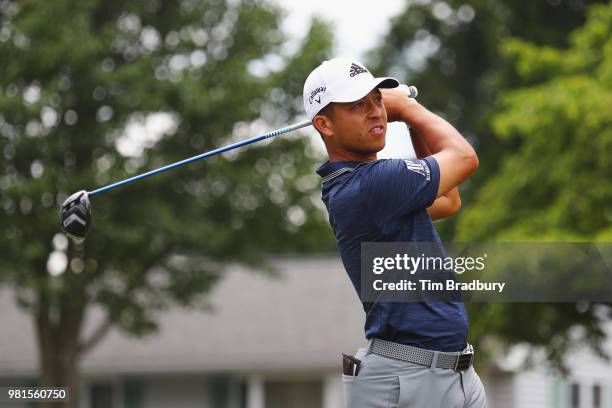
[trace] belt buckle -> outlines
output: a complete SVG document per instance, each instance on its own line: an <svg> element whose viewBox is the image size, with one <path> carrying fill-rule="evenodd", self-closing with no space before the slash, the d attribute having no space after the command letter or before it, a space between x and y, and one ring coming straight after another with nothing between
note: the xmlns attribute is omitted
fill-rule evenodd
<svg viewBox="0 0 612 408"><path fill-rule="evenodd" d="M454 370L454 371L458 372L459 371L464 371L468 369L469 369L473 362L474 354L473 352L468 352L463 354L459 355L455 363Z"/></svg>

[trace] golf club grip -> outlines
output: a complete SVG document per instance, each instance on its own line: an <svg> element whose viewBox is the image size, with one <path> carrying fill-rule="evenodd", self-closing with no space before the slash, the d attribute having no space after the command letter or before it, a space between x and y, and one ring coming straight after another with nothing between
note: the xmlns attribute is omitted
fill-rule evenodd
<svg viewBox="0 0 612 408"><path fill-rule="evenodd" d="M418 95L418 89L414 86L409 86L404 84L400 84L398 88L402 90L406 93L409 98L416 98Z"/></svg>
<svg viewBox="0 0 612 408"><path fill-rule="evenodd" d="M90 197L95 195L124 185L145 178L176 168L192 162L216 155L240 147L259 141L292 132L298 129L312 125L311 120L307 120L285 127L281 128L223 147L204 153L165 166L148 172L131 177L127 179L104 186L92 191L86 192ZM398 87L406 92L408 97L412 98L416 98L418 94L418 89L414 86L410 86L402 84Z"/></svg>

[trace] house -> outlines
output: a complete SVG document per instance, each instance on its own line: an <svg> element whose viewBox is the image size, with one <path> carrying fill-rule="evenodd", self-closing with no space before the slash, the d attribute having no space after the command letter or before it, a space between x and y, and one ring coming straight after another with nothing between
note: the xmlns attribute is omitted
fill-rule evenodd
<svg viewBox="0 0 612 408"><path fill-rule="evenodd" d="M364 316L358 299L337 255L306 258L278 258L271 261L277 276L236 267L229 268L227 275L211 293L209 300L213 310L173 309L161 314L159 333L138 339L113 331L83 359L81 366L80 408L265 408L289 407L302 408L342 408L341 352L352 352L366 344L363 335ZM541 369L521 370L512 367L496 370L484 380L492 408L612 408L612 365L597 360L586 352L574 358L572 376L564 380ZM34 380L37 368L35 339L31 318L16 307L11 290L1 289L0 296L2 329L0 333L0 385L21 385ZM87 323L90 330L98 317L93 310ZM3 407L22 407L30 405L4 403Z"/></svg>
<svg viewBox="0 0 612 408"><path fill-rule="evenodd" d="M545 362L544 355L534 354L532 363L526 369L524 364L528 349L524 346L519 345L514 347L506 358L498 360L496 366L484 379L490 408L612 408L612 362L606 362L587 349L583 347L569 353L565 363L569 371L567 376L563 376L558 373L552 372ZM612 324L607 324L608 339L605 348L612 357Z"/></svg>

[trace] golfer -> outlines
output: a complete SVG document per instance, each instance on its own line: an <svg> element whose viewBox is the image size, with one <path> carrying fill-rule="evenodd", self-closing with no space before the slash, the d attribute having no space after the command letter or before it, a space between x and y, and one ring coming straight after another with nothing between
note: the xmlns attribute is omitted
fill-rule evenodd
<svg viewBox="0 0 612 408"><path fill-rule="evenodd" d="M306 113L324 141L330 159L317 170L322 179L322 198L327 208L344 266L359 295L360 285L361 242L441 242L431 220L449 216L458 211L461 205L457 187L478 168L478 159L472 147L447 121L432 113L397 88L399 82L392 78L374 78L362 64L349 59L336 58L324 62L309 75L305 82L303 96ZM366 313L365 335L369 342L368 349L361 349L353 356L345 356L343 361L345 406L352 408L476 408L486 407L484 388L472 365L474 351L467 342L467 316L462 302L425 301L421 302L362 302ZM417 160L377 160L377 154L385 145L387 122L402 121L409 125Z"/></svg>

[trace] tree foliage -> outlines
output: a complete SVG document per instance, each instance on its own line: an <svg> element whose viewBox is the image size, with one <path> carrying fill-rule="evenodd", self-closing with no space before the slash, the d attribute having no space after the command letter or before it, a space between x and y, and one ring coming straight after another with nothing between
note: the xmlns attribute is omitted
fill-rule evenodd
<svg viewBox="0 0 612 408"><path fill-rule="evenodd" d="M612 185L607 182L612 176L610 157L612 150L612 118L609 111L612 95L612 7L593 7L587 25L571 34L570 48L564 49L542 46L516 39L505 41L502 49L506 60L520 80L514 87L500 96L492 123L495 135L503 140L510 140L517 148L512 153L498 155L499 171L489 177L460 221L458 238L463 239L496 239L501 240L532 239L558 241L604 241L612 238Z"/></svg>
<svg viewBox="0 0 612 408"><path fill-rule="evenodd" d="M331 240L320 239L326 222L314 202L318 200L315 155L307 141L295 135L218 156L94 197L92 230L83 245L68 242L59 231L57 208L67 195L80 189L92 189L286 124L297 112L302 78L327 55L331 42L330 30L317 20L296 53L286 54L279 26L282 10L264 1L246 0L240 2L206 1L5 1L0 1L0 205L0 248L0 280L16 288L20 305L34 314L43 351L43 367L75 351L85 351L112 325L137 336L155 329L155 312L173 302L191 306L218 281L221 261L258 262L264 253L330 248ZM108 319L90 339L80 329L87 309L94 305L105 310Z"/></svg>
<svg viewBox="0 0 612 408"><path fill-rule="evenodd" d="M501 93L492 121L495 136L516 146L515 151L498 155L499 169L486 180L458 223L458 240L473 240L564 242L610 242L612 235L612 196L610 156L612 152L612 118L609 113L612 100L612 5L591 7L586 25L571 34L568 48L541 46L518 39L509 39L502 44L503 55L518 80L513 88ZM527 340L532 344L548 346L549 357L559 365L566 350L583 341L600 353L605 334L601 324L611 317L610 308L604 305L563 303L559 304L509 304L473 305L473 332L482 339L493 333L508 343Z"/></svg>

